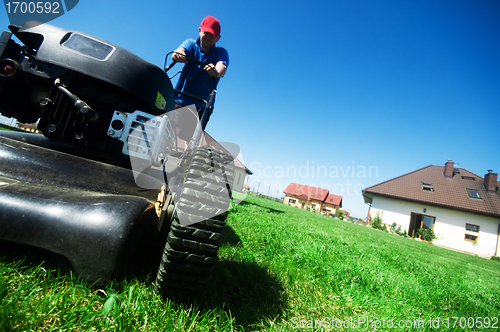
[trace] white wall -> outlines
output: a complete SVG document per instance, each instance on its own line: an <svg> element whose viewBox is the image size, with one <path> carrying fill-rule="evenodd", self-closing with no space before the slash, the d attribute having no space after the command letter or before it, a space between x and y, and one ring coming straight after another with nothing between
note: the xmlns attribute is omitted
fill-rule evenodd
<svg viewBox="0 0 500 332"><path fill-rule="evenodd" d="M243 187L245 180L246 173L244 169L238 167L234 167L234 172L235 170L233 185L232 190L235 191L239 192L243 192Z"/></svg>
<svg viewBox="0 0 500 332"><path fill-rule="evenodd" d="M17 119L10 117L12 118L8 118L0 114L0 123L3 124L13 127L15 127L17 123Z"/></svg>
<svg viewBox="0 0 500 332"><path fill-rule="evenodd" d="M410 223L411 212L435 217L435 223L434 232L439 239L433 241L434 244L443 246L484 256L491 256L495 254L495 250L497 246L497 232L500 222L500 218L497 218L443 208L430 205L408 202L384 197L374 196L372 203L370 214L373 219L378 212L382 218L383 222L389 226L394 222L401 226L402 230L406 229L408 231ZM464 230L467 223L481 226L478 233ZM477 244L464 240L465 233L478 236ZM499 248L496 255L500 255L500 250ZM426 210L425 214L423 211L424 207Z"/></svg>

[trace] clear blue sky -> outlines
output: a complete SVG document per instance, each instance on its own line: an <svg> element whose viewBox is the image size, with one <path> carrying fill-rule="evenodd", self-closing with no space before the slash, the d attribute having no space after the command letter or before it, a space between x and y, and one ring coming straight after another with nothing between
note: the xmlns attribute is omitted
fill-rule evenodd
<svg viewBox="0 0 500 332"><path fill-rule="evenodd" d="M247 179L250 187L277 196L291 182L320 186L344 197L342 207L355 216L365 217L368 209L361 196L361 189L429 165L443 165L449 158L482 177L490 169L500 173L500 0L440 0L378 1L374 0L304 1L165 1L81 0L73 10L49 23L65 28L86 32L118 44L161 67L166 53L175 49L186 38L196 37L200 21L207 15L217 16L222 26L220 45L228 49L230 56L228 72L219 85L216 109L206 130L217 140L236 143L240 146L244 162L255 174ZM6 27L8 20L6 11L1 11L0 22Z"/></svg>

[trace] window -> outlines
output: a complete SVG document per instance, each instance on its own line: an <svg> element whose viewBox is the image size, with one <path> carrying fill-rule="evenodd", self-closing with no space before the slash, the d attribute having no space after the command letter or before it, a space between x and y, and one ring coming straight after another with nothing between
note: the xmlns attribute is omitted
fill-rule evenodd
<svg viewBox="0 0 500 332"><path fill-rule="evenodd" d="M475 178L470 176L462 176L462 179L475 181Z"/></svg>
<svg viewBox="0 0 500 332"><path fill-rule="evenodd" d="M321 195L316 196L319 198L321 198Z"/></svg>
<svg viewBox="0 0 500 332"><path fill-rule="evenodd" d="M465 236L464 240L467 241L473 242L477 242L477 240L478 236L475 235L465 234Z"/></svg>
<svg viewBox="0 0 500 332"><path fill-rule="evenodd" d="M479 231L480 226L471 224L466 224L466 227L465 227L467 231L476 232L478 233Z"/></svg>
<svg viewBox="0 0 500 332"><path fill-rule="evenodd" d="M482 199L482 198L479 192L478 191L478 190L471 189L467 189L468 193L470 198L478 199Z"/></svg>
<svg viewBox="0 0 500 332"><path fill-rule="evenodd" d="M106 44L100 41L95 40L79 34L74 33L69 36L69 38L61 44L64 47L70 49L79 53L93 58L97 60L103 61L107 59L115 51L115 47Z"/></svg>
<svg viewBox="0 0 500 332"><path fill-rule="evenodd" d="M314 193L310 196L313 197L315 196L315 193Z"/></svg>
<svg viewBox="0 0 500 332"><path fill-rule="evenodd" d="M421 181L423 182L421 182L422 188L422 190L427 191L434 192L434 189L432 183L428 182Z"/></svg>
<svg viewBox="0 0 500 332"><path fill-rule="evenodd" d="M289 204L295 204L297 202L296 199L291 199L291 198L288 200Z"/></svg>

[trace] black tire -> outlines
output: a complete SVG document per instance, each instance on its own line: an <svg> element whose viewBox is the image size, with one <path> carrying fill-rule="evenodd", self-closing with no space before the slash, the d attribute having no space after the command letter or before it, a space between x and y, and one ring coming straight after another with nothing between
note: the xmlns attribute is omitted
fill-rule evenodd
<svg viewBox="0 0 500 332"><path fill-rule="evenodd" d="M182 193L176 204L174 215L161 260L155 283L156 291L163 296L168 295L197 296L202 294L206 289L216 260L222 233L230 204L234 167L232 157L206 147L201 147L195 152L184 180Z"/></svg>

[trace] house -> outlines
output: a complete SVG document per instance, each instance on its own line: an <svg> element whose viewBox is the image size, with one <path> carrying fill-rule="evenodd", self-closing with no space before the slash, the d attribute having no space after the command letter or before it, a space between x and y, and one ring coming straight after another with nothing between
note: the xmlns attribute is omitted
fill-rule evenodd
<svg viewBox="0 0 500 332"><path fill-rule="evenodd" d="M350 216L350 212L349 212L345 210L339 210L342 211L347 218L351 217Z"/></svg>
<svg viewBox="0 0 500 332"><path fill-rule="evenodd" d="M370 205L368 218L374 218L378 213L385 224L391 225L395 222L411 236L420 228L431 228L438 238L432 242L437 245L482 256L490 256L499 254L498 249L500 226L500 193L498 189L497 174L490 171L483 178L463 168L456 168L453 162L449 160L444 167L431 165L364 189L362 192L365 203Z"/></svg>
<svg viewBox="0 0 500 332"><path fill-rule="evenodd" d="M41 131L38 130L38 123L21 123L17 122L17 128L18 128L24 131L27 131L39 134L41 134Z"/></svg>
<svg viewBox="0 0 500 332"><path fill-rule="evenodd" d="M292 183L284 190L285 196L283 199L283 203L303 209L309 210L319 214L331 215L335 215L340 207L342 207L342 196L331 194L328 190L294 183Z"/></svg>
<svg viewBox="0 0 500 332"><path fill-rule="evenodd" d="M11 127L16 127L17 121L17 119L13 118L12 117L8 118L4 116L0 113L0 125L5 125Z"/></svg>
<svg viewBox="0 0 500 332"><path fill-rule="evenodd" d="M252 175L253 173L236 157L239 153L239 149L236 145L231 143L238 151L229 151L207 133L205 131L205 135L202 144L210 147L219 151L232 155L234 158L234 178L232 190L239 192L244 192L244 187L245 179L247 175Z"/></svg>

